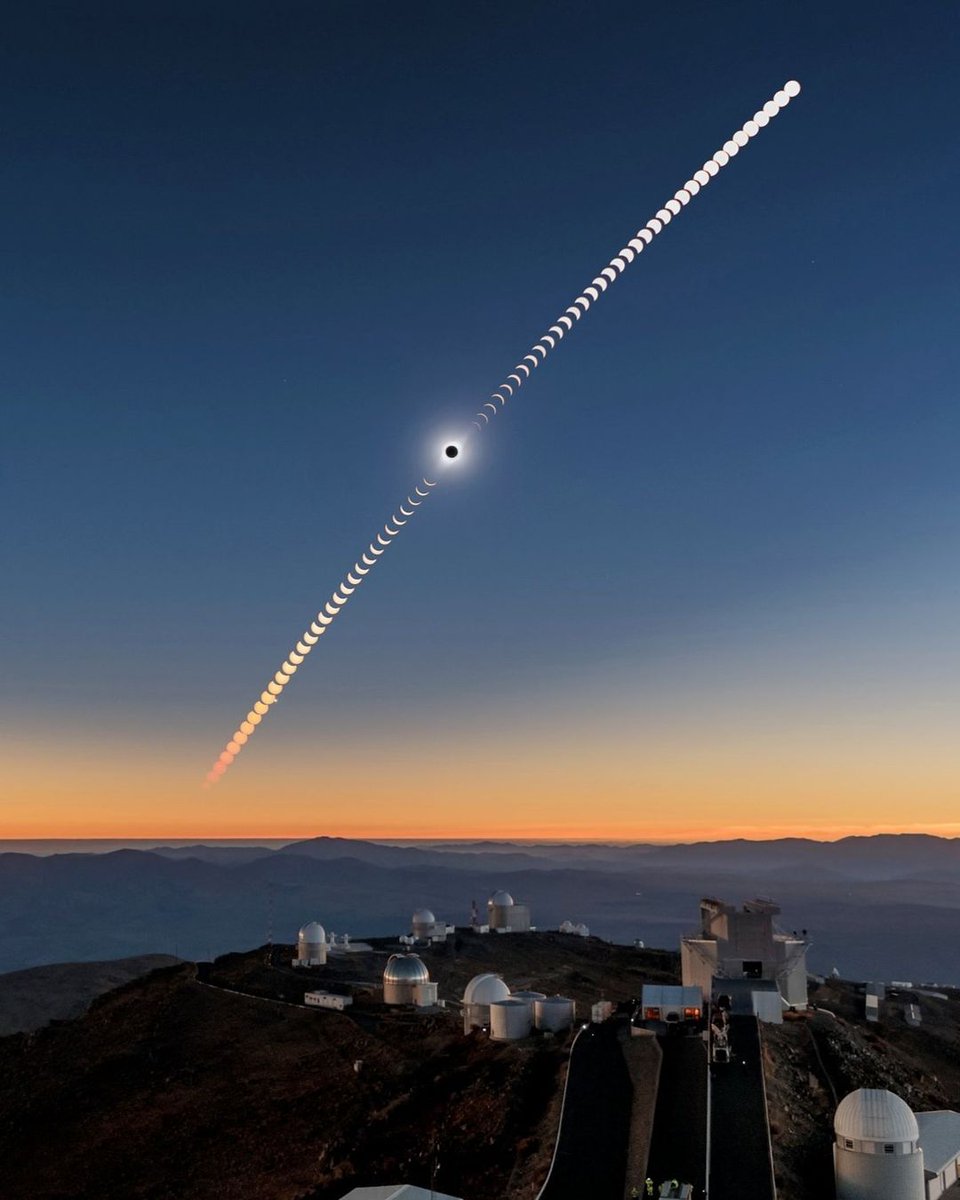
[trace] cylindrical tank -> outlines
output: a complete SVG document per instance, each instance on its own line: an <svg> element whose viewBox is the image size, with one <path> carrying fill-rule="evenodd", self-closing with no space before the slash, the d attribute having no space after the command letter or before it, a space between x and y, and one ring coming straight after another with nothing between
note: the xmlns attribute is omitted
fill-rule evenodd
<svg viewBox="0 0 960 1200"><path fill-rule="evenodd" d="M545 993L533 990L519 990L511 993L511 999L523 1001L529 1006L531 1013L531 1018L533 1017L535 1001L546 999Z"/></svg>
<svg viewBox="0 0 960 1200"><path fill-rule="evenodd" d="M575 1002L571 999L559 996L554 996L534 1001L534 1015L537 1028L549 1032L558 1032L571 1027L575 1018Z"/></svg>
<svg viewBox="0 0 960 1200"><path fill-rule="evenodd" d="M483 973L472 978L465 988L463 999L464 1032L469 1033L472 1028L488 1026L490 1021L490 1005L494 1002L507 999L510 995L510 989L500 976L490 973Z"/></svg>
<svg viewBox="0 0 960 1200"><path fill-rule="evenodd" d="M531 1032L533 1015L530 1005L524 1001L511 998L492 1002L489 1007L490 1017L490 1037L494 1040L517 1040L528 1036Z"/></svg>
<svg viewBox="0 0 960 1200"><path fill-rule="evenodd" d="M384 1003L394 1005L415 1004L417 986L429 982L429 973L426 966L417 954L394 954L388 960L383 977Z"/></svg>
<svg viewBox="0 0 960 1200"><path fill-rule="evenodd" d="M834 1157L837 1200L876 1200L896 1197L896 1200L924 1200L926 1193L922 1152L919 1145L919 1130L915 1115L901 1098L884 1089L859 1089L844 1097L837 1109L834 1121L835 1134Z"/></svg>
<svg viewBox="0 0 960 1200"><path fill-rule="evenodd" d="M297 964L306 966L321 965L326 963L327 950L326 935L322 925L315 921L311 921L299 930L297 950Z"/></svg>
<svg viewBox="0 0 960 1200"><path fill-rule="evenodd" d="M412 918L412 935L419 940L429 940L433 934L436 922L436 918L432 911L426 908L422 908L415 911Z"/></svg>

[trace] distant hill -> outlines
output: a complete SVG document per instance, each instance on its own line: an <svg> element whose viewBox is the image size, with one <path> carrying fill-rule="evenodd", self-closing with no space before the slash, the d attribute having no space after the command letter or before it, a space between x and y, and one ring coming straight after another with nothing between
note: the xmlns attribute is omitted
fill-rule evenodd
<svg viewBox="0 0 960 1200"><path fill-rule="evenodd" d="M156 969L175 964L178 960L168 955L143 955L134 957L101 962L65 963L53 964L0 975L0 1036L36 1030L52 1021L79 1017L96 997Z"/></svg>
<svg viewBox="0 0 960 1200"><path fill-rule="evenodd" d="M845 839L830 844L789 838L769 842L733 841L671 846L516 846L501 842L429 849L323 836L282 847L179 847L92 854L0 854L0 890L5 902L0 930L0 970L16 970L60 959L99 960L154 953L204 960L235 946L292 937L303 922L316 918L329 930L356 936L406 933L414 909L426 905L442 918L466 925L474 900L482 913L489 893L502 887L531 905L535 925L555 929L565 919L583 922L609 940L677 947L681 934L696 926L698 899L708 893L735 903L757 895L773 896L782 906L784 928L810 930L810 967L825 974L836 964L844 975L960 983L959 961L943 949L960 942L960 840L906 835Z"/></svg>

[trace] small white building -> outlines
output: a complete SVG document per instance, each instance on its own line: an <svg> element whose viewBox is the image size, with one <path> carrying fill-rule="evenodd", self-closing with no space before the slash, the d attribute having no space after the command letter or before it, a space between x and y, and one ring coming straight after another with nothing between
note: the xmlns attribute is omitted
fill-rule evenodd
<svg viewBox="0 0 960 1200"><path fill-rule="evenodd" d="M299 930L297 948L297 957L292 960L292 966L299 968L305 968L325 965L327 960L327 939L323 926L316 921L311 921Z"/></svg>
<svg viewBox="0 0 960 1200"><path fill-rule="evenodd" d="M342 1011L353 1003L352 996L344 995L319 990L305 993L304 1002L308 1006L338 1011Z"/></svg>
<svg viewBox="0 0 960 1200"><path fill-rule="evenodd" d="M693 1029L700 1021L702 1016L702 1000L699 987L694 986L646 984L642 988L639 1018L642 1025L647 1028L670 1025L685 1025Z"/></svg>
<svg viewBox="0 0 960 1200"><path fill-rule="evenodd" d="M845 1097L838 1106L834 1121L834 1160L838 1200L936 1200L960 1178L960 1112L940 1111L915 1114L901 1098L884 1089L858 1089Z"/></svg>
<svg viewBox="0 0 960 1200"><path fill-rule="evenodd" d="M575 923L566 919L560 924L559 929L560 933L573 935L583 937L589 937L589 927L582 923Z"/></svg>
<svg viewBox="0 0 960 1200"><path fill-rule="evenodd" d="M501 976L490 973L483 973L472 978L466 986L463 997L464 1034L468 1033L474 1028L490 1027L490 1007L492 1003L510 998L510 989Z"/></svg>

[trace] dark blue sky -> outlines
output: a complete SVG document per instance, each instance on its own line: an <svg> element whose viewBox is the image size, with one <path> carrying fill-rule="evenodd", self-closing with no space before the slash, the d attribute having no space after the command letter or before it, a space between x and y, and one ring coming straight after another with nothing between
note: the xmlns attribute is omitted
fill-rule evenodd
<svg viewBox="0 0 960 1200"><path fill-rule="evenodd" d="M322 761L325 731L384 729L399 715L420 725L427 756L432 728L461 711L479 732L501 703L561 694L596 711L598 694L649 684L651 705L699 660L735 662L760 640L807 639L801 659L824 662L813 692L843 675L837 622L889 647L919 630L954 654L950 603L935 620L916 607L956 594L958 533L956 8L950 4L314 3L36 4L7 15L0 70L4 125L0 172L3 396L3 564L8 720L32 756L109 728L139 744L162 736L187 777L202 772L309 618L426 466L438 435L462 426L517 359L629 236L789 77L802 81L803 95L743 152L584 319L490 432L472 469L423 513L297 680L269 732L308 776Z"/></svg>

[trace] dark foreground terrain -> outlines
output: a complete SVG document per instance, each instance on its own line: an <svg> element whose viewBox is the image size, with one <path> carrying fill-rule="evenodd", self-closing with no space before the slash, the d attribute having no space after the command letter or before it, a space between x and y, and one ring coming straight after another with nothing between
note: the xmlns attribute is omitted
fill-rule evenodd
<svg viewBox="0 0 960 1200"><path fill-rule="evenodd" d="M458 1002L467 981L482 970L500 972L510 985L573 997L581 1020L598 997L627 1003L645 983L675 980L679 957L548 932L484 937L462 930L444 946L420 950L447 1006L422 1014L383 1006L378 985L395 941L372 939L367 951L331 956L326 967L303 972L291 968L292 946L280 946L224 956L211 963L177 963L132 980L94 1000L85 1015L0 1039L0 1198L38 1200L337 1200L352 1187L403 1180L475 1200L534 1200L549 1174L574 1033L501 1045L476 1032L464 1036ZM862 988L837 979L813 988L814 1010L760 1030L779 1200L832 1196L831 1129L836 1100L860 1086L890 1087L917 1109L960 1108L960 992L901 989L883 1002L879 1024L866 1023ZM549 1194L564 1200L593 1179L594 1200L618 1200L646 1170L649 1126L654 1124L650 1171L657 1177L679 1173L702 1186L704 1137L691 1138L692 1112L702 1110L706 1055L699 1039L665 1040L656 1121L652 1119L657 1070L649 1063L623 1071L624 1036L633 1052L644 1048L622 1021L582 1034L571 1072L571 1116ZM319 987L352 994L354 1003L344 1014L303 1008L304 991ZM71 971L58 967L59 1003L69 1001ZM766 1148L762 1122L753 1124L758 1164ZM907 1005L916 1005L920 1024L907 1023ZM603 1144L602 1171L589 1149ZM758 1076L750 1102L762 1100ZM744 1106L732 1098L732 1117Z"/></svg>
<svg viewBox="0 0 960 1200"><path fill-rule="evenodd" d="M290 969L291 946L230 955L212 964L181 964L155 972L102 996L82 1018L0 1040L0 1196L30 1200L334 1200L353 1187L400 1179L479 1200L533 1200L546 1177L555 1141L570 1038L531 1038L518 1045L498 1044L479 1034L464 1036L459 1012L452 1008L424 1015L384 1008L375 990L391 945L376 944L372 953L341 956L313 973ZM512 987L531 986L572 996L583 1006L603 993L616 1001L636 994L644 979L671 979L677 956L611 946L596 940L549 934L482 938L466 933L445 951L423 952L443 997L458 998L465 982L480 970L500 970ZM305 987L351 988L356 1004L344 1014L300 1008Z"/></svg>

